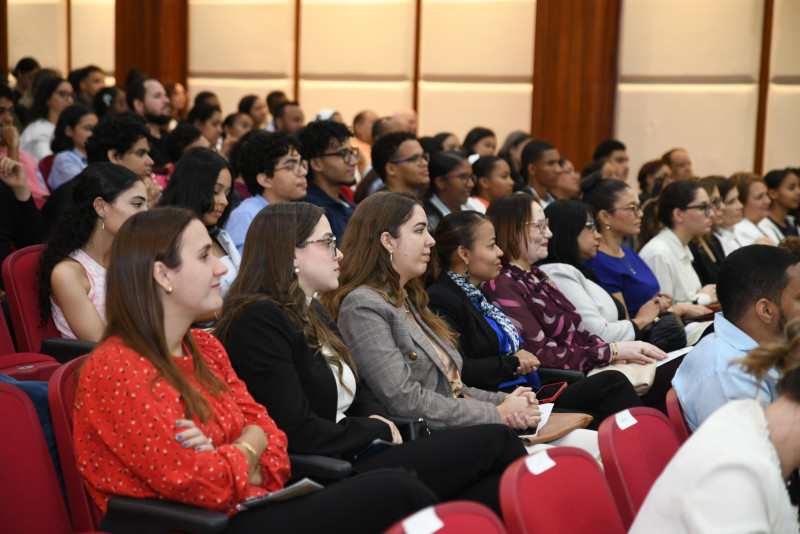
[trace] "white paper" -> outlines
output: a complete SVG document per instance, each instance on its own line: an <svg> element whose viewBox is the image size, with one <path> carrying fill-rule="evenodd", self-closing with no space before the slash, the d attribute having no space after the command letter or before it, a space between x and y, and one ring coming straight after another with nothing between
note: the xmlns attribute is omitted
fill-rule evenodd
<svg viewBox="0 0 800 534"><path fill-rule="evenodd" d="M535 475L539 475L542 473L555 466L556 464L549 456L546 450L541 451L527 456L525 460L525 465L530 472Z"/></svg>
<svg viewBox="0 0 800 534"><path fill-rule="evenodd" d="M433 506L430 506L403 520L402 525L404 532L408 534L433 534L445 526L441 520L437 515Z"/></svg>
<svg viewBox="0 0 800 534"><path fill-rule="evenodd" d="M553 403L548 403L546 404L541 404L539 405L541 416L541 420L537 426L536 431L532 434L521 435L520 438L532 438L537 436L540 429L543 428L549 419L550 415L552 412L554 405Z"/></svg>
<svg viewBox="0 0 800 534"><path fill-rule="evenodd" d="M632 426L638 422L633 416L627 408L615 415L615 419L618 426L622 431Z"/></svg>
<svg viewBox="0 0 800 534"><path fill-rule="evenodd" d="M235 507L240 511L243 511L252 508L264 505L271 502L293 499L293 498L323 489L323 486L306 477L278 491L269 493L264 495L247 499Z"/></svg>
<svg viewBox="0 0 800 534"><path fill-rule="evenodd" d="M690 352L694 347L690 346L688 347L682 348L668 353L666 358L657 362L657 366L660 366L673 360Z"/></svg>

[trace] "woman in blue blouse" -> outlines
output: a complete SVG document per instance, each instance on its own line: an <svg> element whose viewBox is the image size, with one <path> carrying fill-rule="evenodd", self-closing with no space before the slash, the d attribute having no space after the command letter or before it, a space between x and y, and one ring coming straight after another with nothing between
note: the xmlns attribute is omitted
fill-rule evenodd
<svg viewBox="0 0 800 534"><path fill-rule="evenodd" d="M639 234L642 222L642 212L635 191L624 182L614 179L602 179L598 177L585 180L582 186L584 201L593 207L600 234L600 247L595 258L583 263L592 269L604 288L625 305L630 316L635 316L639 309L659 292L660 286L654 274L644 261L631 249L622 245L622 240L627 236L634 236ZM708 314L712 311L703 306L692 304L672 305L671 311L681 316L695 317Z"/></svg>

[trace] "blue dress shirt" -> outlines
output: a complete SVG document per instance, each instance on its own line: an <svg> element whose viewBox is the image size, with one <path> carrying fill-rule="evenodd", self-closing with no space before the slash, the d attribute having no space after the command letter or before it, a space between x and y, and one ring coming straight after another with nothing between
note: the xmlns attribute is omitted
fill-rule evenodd
<svg viewBox="0 0 800 534"><path fill-rule="evenodd" d="M231 212L228 220L223 228L230 236L241 256L246 235L252 221L261 210L270 203L261 195L256 195L244 200L236 209Z"/></svg>
<svg viewBox="0 0 800 534"><path fill-rule="evenodd" d="M350 203L340 195L337 199L332 198L315 183L308 181L307 188L307 196L301 200L323 208L325 209L325 214L332 228L332 232L340 243L343 238L347 225L348 221L355 209L355 205Z"/></svg>

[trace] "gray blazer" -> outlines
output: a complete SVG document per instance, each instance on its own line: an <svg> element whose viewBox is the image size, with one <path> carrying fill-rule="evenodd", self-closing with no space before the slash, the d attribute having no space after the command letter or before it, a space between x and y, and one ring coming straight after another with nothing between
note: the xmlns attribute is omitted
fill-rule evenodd
<svg viewBox="0 0 800 534"><path fill-rule="evenodd" d="M364 285L351 292L344 300L339 313L338 324L345 342L354 357L359 375L379 398L391 415L418 418L439 421L452 428L487 423L502 423L496 405L502 404L505 394L496 392L490 392L465 386L462 392L473 399L454 398L446 371L433 346L401 308L393 306L379 293ZM443 348L461 371L462 361L458 351L442 343ZM406 299L406 304L430 337L435 338L436 334L425 325L410 300Z"/></svg>

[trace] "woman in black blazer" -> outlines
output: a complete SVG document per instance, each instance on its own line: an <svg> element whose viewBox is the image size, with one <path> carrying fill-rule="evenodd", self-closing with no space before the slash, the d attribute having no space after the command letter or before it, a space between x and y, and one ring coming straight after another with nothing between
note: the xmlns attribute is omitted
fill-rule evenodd
<svg viewBox="0 0 800 534"><path fill-rule="evenodd" d="M504 253L496 246L494 227L485 215L471 210L449 214L441 221L434 236L435 242L434 255L439 275L427 289L430 298L429 307L448 323L459 336L459 351L463 357L462 375L465 382L484 388L497 388L505 383L513 384L524 376L530 382L539 381L535 373L540 363L532 353L520 349L519 334L509 318L484 297L478 286L483 282L493 279L500 273L500 258ZM604 418L621 410L642 404L629 380L618 371L607 371L580 380L569 385L555 401L555 410L578 411L592 414L595 418L590 428L597 428ZM467 291L475 295L477 300L486 300L483 304L474 303L467 295ZM489 320L482 309L496 318Z"/></svg>
<svg viewBox="0 0 800 534"><path fill-rule="evenodd" d="M525 448L512 430L502 425L482 425L433 434L420 440L403 443L395 425L383 417L385 411L363 382L359 383L355 366L330 316L313 297L314 293L338 288L339 261L342 257L322 208L299 202L273 204L261 211L252 222L244 248L241 269L225 300L215 333L224 344L234 368L256 401L264 405L279 427L288 435L289 452L337 456L354 462L355 470L361 472L381 468L404 468L417 474L440 499L468 499L480 501L499 512L498 487L503 470L515 459L526 454ZM397 444L368 456L353 457L368 448L376 438Z"/></svg>

